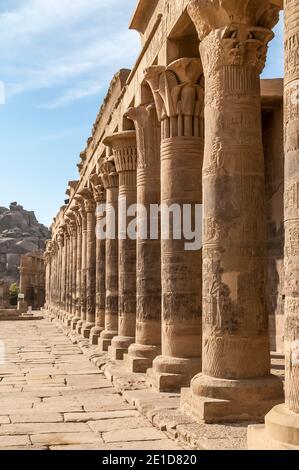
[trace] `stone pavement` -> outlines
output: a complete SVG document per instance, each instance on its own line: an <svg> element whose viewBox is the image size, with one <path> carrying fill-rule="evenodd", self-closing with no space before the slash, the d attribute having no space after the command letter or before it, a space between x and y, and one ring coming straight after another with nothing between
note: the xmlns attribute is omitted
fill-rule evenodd
<svg viewBox="0 0 299 470"><path fill-rule="evenodd" d="M9 321L0 323L0 354L4 343L5 357L0 357L0 450L8 449L29 450L139 450L180 450L177 444L156 428L130 404L125 401L105 377L102 371L93 367L77 345L73 344L65 335L62 329L46 320L23 321Z"/></svg>

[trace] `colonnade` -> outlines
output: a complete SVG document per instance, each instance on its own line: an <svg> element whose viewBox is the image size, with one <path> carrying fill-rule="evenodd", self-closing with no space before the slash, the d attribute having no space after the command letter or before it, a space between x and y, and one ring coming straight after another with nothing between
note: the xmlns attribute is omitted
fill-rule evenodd
<svg viewBox="0 0 299 470"><path fill-rule="evenodd" d="M273 37L272 29L278 21L278 9L269 0L242 2L203 2L191 0L187 8L200 39L200 58L183 57L166 66L152 66L145 70L144 80L152 91L152 101L127 110L125 117L134 123L135 130L121 130L105 138L104 143L109 149L106 156L66 210L63 222L47 248L47 308L66 323L116 360L124 360L124 365L134 372L146 372L149 385L160 391L182 391L181 408L197 419L204 419L207 423L247 421L259 421L284 398L282 382L270 373L270 353L268 323L265 306L265 260L266 254L264 153L262 142L260 76L265 64L268 44ZM290 97L290 89L298 77L298 66L289 49L299 34L299 2L288 0L286 4L287 25L286 128L285 268L288 279L286 290L286 403L282 408L297 426L291 445L298 445L299 398L299 332L298 187L298 150L299 108ZM125 232L133 217L124 206L125 198L128 206L137 203L149 210L151 204L203 206L203 249L186 250L186 237L176 237L175 224L170 224L170 238L143 238L139 232L144 220L144 210L137 209L137 240L129 239ZM111 234L115 228L115 218L119 229L118 237L103 240L96 237L96 224L104 216L95 206L106 203L106 231ZM272 439L285 441L289 438L286 431L284 436ZM195 213L191 212L192 225L196 223ZM159 218L162 226L164 216L162 211ZM205 127L202 131L203 108Z"/></svg>

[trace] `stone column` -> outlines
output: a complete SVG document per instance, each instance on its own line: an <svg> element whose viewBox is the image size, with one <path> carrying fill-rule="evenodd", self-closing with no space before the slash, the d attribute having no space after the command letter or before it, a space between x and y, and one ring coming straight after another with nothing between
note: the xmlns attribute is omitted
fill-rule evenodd
<svg viewBox="0 0 299 470"><path fill-rule="evenodd" d="M76 278L75 309L75 315L71 323L71 329L76 331L76 327L81 318L81 279L82 257L82 222L81 217L79 212L80 206L77 204L71 208L74 214L77 228L77 238L76 243L77 247L76 254Z"/></svg>
<svg viewBox="0 0 299 470"><path fill-rule="evenodd" d="M52 292L53 272L53 244L52 239L48 245L49 261L49 294L48 298L49 302L49 310L51 314L53 314L52 307Z"/></svg>
<svg viewBox="0 0 299 470"><path fill-rule="evenodd" d="M47 243L47 253L46 251L48 262L48 275L47 294L47 308L50 314L52 314L52 310L51 303L52 303L51 296L51 289L52 269L52 242L50 239Z"/></svg>
<svg viewBox="0 0 299 470"><path fill-rule="evenodd" d="M61 250L61 270L60 291L60 316L61 314L62 316L65 311L65 276L66 260L65 256L66 246L66 239L64 226L62 224L60 231L61 241L62 245Z"/></svg>
<svg viewBox="0 0 299 470"><path fill-rule="evenodd" d="M73 240L74 236L73 232L74 228L73 226L73 222L69 217L67 220L68 239L67 250L67 300L68 298L67 307L67 314L64 319L64 323L67 324L72 320L72 305L73 301L72 296L73 269Z"/></svg>
<svg viewBox="0 0 299 470"><path fill-rule="evenodd" d="M63 279L64 259L64 233L62 229L60 229L58 234L59 254L59 314L61 315L64 310L63 299Z"/></svg>
<svg viewBox="0 0 299 470"><path fill-rule="evenodd" d="M81 319L77 323L76 328L76 332L80 335L82 330L82 326L86 321L86 265L87 243L87 220L84 202L84 199L82 195L78 194L75 198L78 203L80 207L79 212L81 218L82 234L82 241L81 248L82 246L81 267L81 292L80 296L81 302Z"/></svg>
<svg viewBox="0 0 299 470"><path fill-rule="evenodd" d="M148 69L146 77L154 95L158 114L162 128L161 161L161 203L163 207L161 218L162 232L169 222L169 236L165 233L162 237L161 245L162 299L162 354L153 361L153 368L148 370L148 374L151 385L160 391L169 391L178 390L183 386L188 386L192 377L201 370L201 328L202 316L201 299L202 259L200 234L202 193L201 186L203 154L203 137L201 129L201 113L203 105L202 68L200 60L196 58L182 58L166 67L152 67ZM199 231L197 244L187 245L193 241L187 239L187 235L182 227L183 215L189 209L190 213L186 222L190 224L190 230L196 227Z"/></svg>
<svg viewBox="0 0 299 470"><path fill-rule="evenodd" d="M265 416L265 426L261 427L250 426L248 432L248 449L283 450L299 450L299 138L299 63L298 52L299 30L299 2L294 0L284 1L285 11L285 79L284 89L285 123L285 191L284 201L285 213L285 251L284 255L285 281L284 289L285 293L285 358L286 362L285 385L285 403L276 406Z"/></svg>
<svg viewBox="0 0 299 470"><path fill-rule="evenodd" d="M86 269L86 322L83 324L81 333L84 338L89 338L91 330L95 325L96 294L96 235L95 231L96 223L96 218L95 216L96 206L91 189L86 189L84 197L85 197L85 208L87 220L87 226Z"/></svg>
<svg viewBox="0 0 299 470"><path fill-rule="evenodd" d="M182 407L196 418L211 422L246 421L263 419L264 415L282 396L282 384L278 378L270 375L270 361L268 319L265 307L265 252L266 248L264 159L261 126L260 74L264 67L268 42L274 37L271 28L278 18L274 15L269 1L224 2L216 1L208 5L198 0L192 0L188 8L199 35L201 56L205 77L205 150L203 172L204 231L203 254L203 372L192 380L191 391L184 390L182 394Z"/></svg>
<svg viewBox="0 0 299 470"><path fill-rule="evenodd" d="M113 338L118 335L118 239L117 235L118 219L118 203L119 179L113 160L106 161L100 166L100 176L106 191L106 230L107 234L105 246L106 255L105 264L106 279L105 280L106 287L105 304L105 328L100 337L99 342L100 350L107 352Z"/></svg>
<svg viewBox="0 0 299 470"><path fill-rule="evenodd" d="M48 250L48 246L46 246L46 250L44 254L45 272L45 303L44 308L45 310L49 310L49 287L50 269L49 254Z"/></svg>
<svg viewBox="0 0 299 470"><path fill-rule="evenodd" d="M119 215L119 285L119 296L118 300L119 312L118 336L114 337L112 341L110 351L111 357L117 360L123 359L124 353L128 352L128 348L135 340L136 318L136 240L130 239L127 235L127 229L132 218L127 216L127 208L137 203L136 184L137 150L136 145L136 131L125 131L113 135L105 139L104 143L113 149L114 158L116 170L119 175L119 203L118 207Z"/></svg>
<svg viewBox="0 0 299 470"><path fill-rule="evenodd" d="M76 315L76 287L77 265L77 226L74 214L72 211L71 220L71 235L70 254L71 266L70 279L71 287L70 291L71 305L70 314L66 322L67 326L71 326L72 322Z"/></svg>
<svg viewBox="0 0 299 470"><path fill-rule="evenodd" d="M64 272L63 276L64 286L64 307L62 311L61 319L65 318L67 314L68 308L68 257L69 237L67 225L65 222L64 229Z"/></svg>
<svg viewBox="0 0 299 470"><path fill-rule="evenodd" d="M53 245L53 270L54 274L53 285L53 307L55 316L59 315L59 311L57 307L57 302L58 298L57 293L58 288L57 287L57 277L58 279L57 272L58 264L57 260L58 256L58 246L57 239L56 236Z"/></svg>
<svg viewBox="0 0 299 470"><path fill-rule="evenodd" d="M90 338L90 343L96 345L97 345L101 334L105 327L105 300L106 296L105 279L105 249L106 241L104 237L100 237L97 229L105 214L104 208L106 197L106 192L103 186L102 181L99 175L95 174L90 179L92 187L94 199L96 204L96 302L95 327L91 329Z"/></svg>
<svg viewBox="0 0 299 470"><path fill-rule="evenodd" d="M161 130L154 104L149 104L130 109L127 114L128 118L133 120L135 124L137 139L137 202L139 206L137 214L138 231L137 238L137 272L136 280L137 284L136 329L136 342L129 347L128 353L124 358L126 365L134 372L144 372L152 366L153 359L161 353L161 243L159 235L152 239L149 232L151 227L159 227L159 219L152 210L152 205L160 206L160 164Z"/></svg>

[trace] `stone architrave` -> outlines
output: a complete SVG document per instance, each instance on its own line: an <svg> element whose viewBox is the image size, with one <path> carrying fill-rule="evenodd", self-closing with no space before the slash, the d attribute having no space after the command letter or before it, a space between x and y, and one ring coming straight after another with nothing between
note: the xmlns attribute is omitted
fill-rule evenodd
<svg viewBox="0 0 299 470"><path fill-rule="evenodd" d="M201 370L201 324L202 320L201 297L202 261L201 246L191 251L186 248L187 241L182 226L184 207L190 207L191 227L195 225L195 211L202 202L202 192L201 187L203 152L203 137L201 131L201 115L203 104L202 68L200 60L196 58L183 58L174 62L167 67L153 66L146 71L146 78L152 90L162 130L161 155L161 203L168 211L162 212L161 219L162 227L169 222L169 237L162 235L161 246L162 296L162 354L153 361L153 368L148 370L148 374L151 385L160 391L169 391L178 390L183 386L189 385L192 377ZM202 220L198 220L199 228ZM181 224L177 230L177 223Z"/></svg>
<svg viewBox="0 0 299 470"><path fill-rule="evenodd" d="M269 1L222 1L204 2L200 0L192 0L187 8L197 30L200 41L200 52L205 78L205 150L203 170L204 231L203 250L203 359L202 373L192 380L191 390L182 390L182 408L198 419L203 419L208 423L219 422L261 420L269 409L282 398L282 384L279 378L270 374L270 360L268 319L265 307L265 261L266 253L264 161L261 122L260 72L264 69L268 43L274 37L271 29L278 20L278 10L272 7Z"/></svg>

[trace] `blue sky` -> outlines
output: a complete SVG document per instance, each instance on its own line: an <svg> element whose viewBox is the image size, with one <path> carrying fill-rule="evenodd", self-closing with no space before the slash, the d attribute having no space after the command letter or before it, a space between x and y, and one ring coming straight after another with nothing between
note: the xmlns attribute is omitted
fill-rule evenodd
<svg viewBox="0 0 299 470"><path fill-rule="evenodd" d="M48 226L63 202L67 181L78 178L76 164L88 138L97 113L113 74L121 67L132 67L140 49L139 34L128 30L128 24L137 0L0 0L0 81L4 82L6 91L6 104L0 106L0 206L6 206L13 201L17 201L29 210L35 210L39 220ZM278 35L270 47L268 64L263 75L268 78L283 76L282 21L276 29Z"/></svg>

